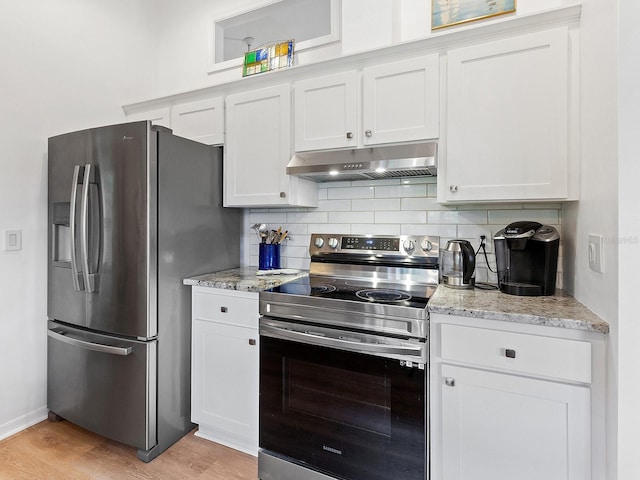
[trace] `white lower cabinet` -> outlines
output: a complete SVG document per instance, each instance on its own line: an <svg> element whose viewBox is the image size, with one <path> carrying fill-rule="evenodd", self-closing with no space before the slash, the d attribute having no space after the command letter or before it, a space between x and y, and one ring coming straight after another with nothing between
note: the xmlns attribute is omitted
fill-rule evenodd
<svg viewBox="0 0 640 480"><path fill-rule="evenodd" d="M486 480L507 479L530 480L583 480L604 478L604 426L603 395L604 335L593 332L579 332L558 328L515 324L447 315L431 314L430 392L431 404L431 480Z"/></svg>
<svg viewBox="0 0 640 480"><path fill-rule="evenodd" d="M192 405L191 421L199 425L198 436L256 456L258 448L259 345L258 324L258 293L199 287L193 287L192 296Z"/></svg>
<svg viewBox="0 0 640 480"><path fill-rule="evenodd" d="M493 480L497 479L546 480L590 479L590 388L442 364L441 371L444 384L442 391L442 450L443 480Z"/></svg>

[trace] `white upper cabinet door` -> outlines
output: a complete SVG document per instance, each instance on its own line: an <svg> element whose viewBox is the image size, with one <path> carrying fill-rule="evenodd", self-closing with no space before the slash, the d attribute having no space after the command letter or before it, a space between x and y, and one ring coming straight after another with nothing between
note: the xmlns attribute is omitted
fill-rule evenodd
<svg viewBox="0 0 640 480"><path fill-rule="evenodd" d="M369 145L412 141L439 138L439 54L434 54L402 61L365 68L363 72L363 113L361 139L362 145Z"/></svg>
<svg viewBox="0 0 640 480"><path fill-rule="evenodd" d="M351 147L357 146L358 137L357 128L357 112L358 108L357 95L357 81L358 75L355 70L342 73L299 81L294 84L295 132L295 151L301 151Z"/></svg>
<svg viewBox="0 0 640 480"><path fill-rule="evenodd" d="M450 50L447 55L447 76L445 148L440 150L438 197L440 202L536 200L561 200L570 198L569 173L569 117L571 109L570 85L569 34L566 26L553 29Z"/></svg>
<svg viewBox="0 0 640 480"><path fill-rule="evenodd" d="M224 101L222 97L215 97L198 101L173 106L171 110L171 123L174 134L200 142L209 145L220 145L224 143Z"/></svg>
<svg viewBox="0 0 640 480"><path fill-rule="evenodd" d="M277 86L226 96L227 129L224 156L225 187L224 192L225 206L247 207L252 206L317 206L318 198L318 188L316 183L289 176L286 172L286 166L291 157L291 91L289 83Z"/></svg>
<svg viewBox="0 0 640 480"><path fill-rule="evenodd" d="M166 107L162 108L152 109L129 114L126 117L129 122L145 120L151 121L152 125L157 125L171 128L171 111L170 107Z"/></svg>

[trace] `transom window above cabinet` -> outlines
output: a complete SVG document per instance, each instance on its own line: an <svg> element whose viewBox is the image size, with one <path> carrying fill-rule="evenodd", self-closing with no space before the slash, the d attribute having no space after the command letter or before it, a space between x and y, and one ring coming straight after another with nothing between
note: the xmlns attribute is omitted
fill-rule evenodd
<svg viewBox="0 0 640 480"><path fill-rule="evenodd" d="M439 136L439 56L434 54L426 56L368 67L360 71L354 70L297 81L294 85L295 136L295 151L303 151L355 147L433 139Z"/></svg>

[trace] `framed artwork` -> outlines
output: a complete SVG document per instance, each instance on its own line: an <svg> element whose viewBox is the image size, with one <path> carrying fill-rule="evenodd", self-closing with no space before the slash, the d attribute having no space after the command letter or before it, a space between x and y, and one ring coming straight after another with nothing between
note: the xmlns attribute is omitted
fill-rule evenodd
<svg viewBox="0 0 640 480"><path fill-rule="evenodd" d="M504 14L515 12L516 8L516 0L432 0L432 30L438 29L451 26Z"/></svg>

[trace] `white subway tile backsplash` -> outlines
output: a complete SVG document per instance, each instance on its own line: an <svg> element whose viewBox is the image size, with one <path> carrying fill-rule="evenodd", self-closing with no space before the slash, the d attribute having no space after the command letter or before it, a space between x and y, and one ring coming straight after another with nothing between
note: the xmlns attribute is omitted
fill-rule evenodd
<svg viewBox="0 0 640 480"><path fill-rule="evenodd" d="M375 198L385 198L418 197L426 197L427 184L409 184L407 185L383 186L375 187Z"/></svg>
<svg viewBox="0 0 640 480"><path fill-rule="evenodd" d="M286 223L327 223L328 219L329 212L317 211L309 211L307 212L301 212L291 213L287 214Z"/></svg>
<svg viewBox="0 0 640 480"><path fill-rule="evenodd" d="M352 201L347 199L348 200L320 200L318 203L318 207L311 211L324 211L328 212L345 211L352 211Z"/></svg>
<svg viewBox="0 0 640 480"><path fill-rule="evenodd" d="M374 212L329 212L329 216L328 219L329 223L340 224L363 223L375 223Z"/></svg>
<svg viewBox="0 0 640 480"><path fill-rule="evenodd" d="M523 220L529 220L538 222L543 224L556 225L560 223L560 217L559 210L555 209L543 209L535 210L531 209L511 210L502 210L494 209L488 211L489 219L489 223L494 224L504 224L505 226L513 222Z"/></svg>
<svg viewBox="0 0 640 480"><path fill-rule="evenodd" d="M283 266L286 268L302 270L308 270L310 262L309 258L302 258L286 257L286 264Z"/></svg>
<svg viewBox="0 0 640 480"><path fill-rule="evenodd" d="M346 234L351 233L351 224L344 224L328 223L322 224L316 223L318 224L308 224L308 233L310 234L319 233L325 234L338 233L336 234L344 233Z"/></svg>
<svg viewBox="0 0 640 480"><path fill-rule="evenodd" d="M406 224L401 226L401 235L430 235L442 237L449 237L453 238L457 236L457 227L454 225L444 225L422 224Z"/></svg>
<svg viewBox="0 0 640 480"><path fill-rule="evenodd" d="M374 211L401 210L401 199L397 198L389 198L387 199L357 199L351 200L351 210L355 212Z"/></svg>
<svg viewBox="0 0 640 480"><path fill-rule="evenodd" d="M413 197L409 198L401 198L401 210L410 210L433 211L438 210L449 211L453 211L458 210L456 206L438 204L435 198L421 197Z"/></svg>
<svg viewBox="0 0 640 480"><path fill-rule="evenodd" d="M448 240L456 238L469 239L477 250L480 235L486 235L486 247L491 268L495 269L493 236L511 222L521 220L532 220L555 226L560 232L561 204L504 204L440 205L436 199L436 177L416 177L409 179L389 179L374 181L348 181L323 183L319 189L319 204L317 208L253 208L245 210L243 237L243 264L258 266L258 239L251 228L254 223L267 223L272 230L280 226L289 232L290 239L283 244L281 255L281 265L285 268L308 269L309 263L308 249L312 233L395 235L432 235L440 237L440 246L444 247ZM488 270L481 251L476 258L477 271L476 280L482 282L496 282L496 275ZM558 288L562 287L562 258L558 259ZM561 242L560 257L562 257L563 247Z"/></svg>
<svg viewBox="0 0 640 480"><path fill-rule="evenodd" d="M353 199L374 198L374 187L364 186L366 187L333 188L328 188L328 199L332 200L335 199Z"/></svg>
<svg viewBox="0 0 640 480"><path fill-rule="evenodd" d="M467 210L465 211L428 211L428 223L447 224L487 224L487 211L471 211Z"/></svg>
<svg viewBox="0 0 640 480"><path fill-rule="evenodd" d="M379 211L375 213L375 219L374 223L398 223L402 224L409 223L426 223L427 215L425 211Z"/></svg>
<svg viewBox="0 0 640 480"><path fill-rule="evenodd" d="M398 224L354 224L350 233L364 235L368 234L377 235L400 235L401 230L401 226Z"/></svg>
<svg viewBox="0 0 640 480"><path fill-rule="evenodd" d="M287 221L287 212L279 212L275 213L271 212L265 212L263 211L255 213L251 212L249 215L249 222L252 224L248 227L256 223L263 223L268 224L271 228L274 225L281 225Z"/></svg>

